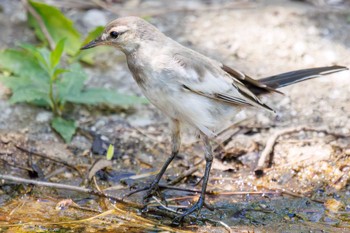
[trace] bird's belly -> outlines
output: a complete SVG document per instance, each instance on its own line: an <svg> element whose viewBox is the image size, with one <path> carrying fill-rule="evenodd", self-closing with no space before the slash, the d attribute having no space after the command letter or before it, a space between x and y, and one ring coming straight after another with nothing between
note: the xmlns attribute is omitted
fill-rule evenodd
<svg viewBox="0 0 350 233"><path fill-rule="evenodd" d="M198 129L209 136L212 136L223 128L229 119L239 112L240 108L205 97L185 90L180 86L176 88L174 86L160 85L158 86L153 86L152 89L146 88L142 88L144 94L150 101L153 104L165 114L171 118L176 119L183 123L187 123L189 125Z"/></svg>
<svg viewBox="0 0 350 233"><path fill-rule="evenodd" d="M142 88L142 90L144 94L151 103L159 109L165 114L169 117L174 119L178 119L180 114L179 113L176 104L176 99L175 95L176 95L175 91L163 86L158 88L153 86L151 89L148 89Z"/></svg>

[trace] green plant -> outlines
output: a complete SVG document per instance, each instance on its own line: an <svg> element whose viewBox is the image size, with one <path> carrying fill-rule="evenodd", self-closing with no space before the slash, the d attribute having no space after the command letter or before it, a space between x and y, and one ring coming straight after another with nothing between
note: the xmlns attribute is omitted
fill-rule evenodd
<svg viewBox="0 0 350 233"><path fill-rule="evenodd" d="M112 160L112 159L114 155L114 151L115 149L113 144L110 144L107 151L106 155L106 159L108 160Z"/></svg>
<svg viewBox="0 0 350 233"><path fill-rule="evenodd" d="M51 45L52 51L47 48L48 42L37 21L33 16L29 16L29 22L35 29L38 38L44 42L44 46L38 47L28 44L22 44L20 49L7 49L0 52L0 71L2 71L0 79L12 92L10 99L11 104L25 102L34 105L48 108L53 112L54 116L51 122L51 126L61 135L66 142L70 141L76 130L78 124L73 120L69 120L63 117L66 103L95 105L98 104L110 104L124 107L139 103L145 103L145 99L134 96L126 96L113 91L100 88L85 88L84 84L87 77L81 66L77 61L80 60L93 64L93 53L88 53L82 54L79 49L83 43L80 40L80 35L73 26L70 20L66 18L57 8L40 3L30 2L30 6L37 12L44 24L48 33L52 33L50 41L56 45ZM87 40L101 32L101 28L97 28L89 34ZM69 59L62 59L65 57Z"/></svg>

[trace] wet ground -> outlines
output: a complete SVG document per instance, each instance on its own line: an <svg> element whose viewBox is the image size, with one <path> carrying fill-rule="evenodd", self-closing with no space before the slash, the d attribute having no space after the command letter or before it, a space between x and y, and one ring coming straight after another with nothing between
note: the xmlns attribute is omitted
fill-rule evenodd
<svg viewBox="0 0 350 233"><path fill-rule="evenodd" d="M285 95L266 96L263 100L277 111L277 115L249 110L240 113L234 126L214 140L215 158L208 188L208 202L216 208L213 212L204 208L202 219L176 228L171 225L171 216L166 216L163 206L153 199L148 212L135 208L140 202L141 194L130 197L126 206L92 194L40 186L22 185L2 180L0 184L0 229L5 232L35 232L39 231L76 232L181 232L227 232L226 225L234 232L349 232L350 210L349 164L350 154L350 72L343 72L282 89ZM73 5L74 1L67 1L63 11L76 22L82 32L86 32L99 22L103 23L120 15L134 14L145 16L165 33L183 44L258 78L295 69L336 64L350 67L350 9L346 1L330 6L309 4L304 2L280 1L194 1L130 1L117 4L115 9L86 10ZM0 85L0 104L0 174L102 190L119 198L131 188L141 186L151 180L169 154L169 132L166 119L154 107L147 105L124 110L101 107L97 108L77 107L71 112L79 121L80 129L71 144L66 145L49 127L51 112L25 104L12 106L7 101L8 90ZM163 180L163 185L174 183L183 190L163 189L169 208L175 209L188 206L198 198L198 194L191 191L200 189L204 168L202 145L185 128L184 139L185 143L179 156L170 167ZM124 58L119 52L107 56L97 58L97 67L85 67L91 78L87 85L115 88L122 92L141 94L128 72ZM5 0L1 3L0 24L2 29L0 48L12 47L19 41L36 42L33 32L27 28L25 14L20 4ZM264 150L267 140L276 134L280 134L275 143L269 165L262 177L257 178L254 172L260 153ZM107 142L115 144L115 154L112 162L103 161ZM56 5L66 1L50 1Z"/></svg>

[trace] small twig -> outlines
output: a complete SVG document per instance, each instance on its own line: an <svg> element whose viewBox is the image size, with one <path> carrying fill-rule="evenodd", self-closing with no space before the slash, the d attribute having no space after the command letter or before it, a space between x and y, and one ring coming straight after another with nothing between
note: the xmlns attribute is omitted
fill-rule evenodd
<svg viewBox="0 0 350 233"><path fill-rule="evenodd" d="M172 201L176 201L190 199L194 199L199 197L199 195L194 195L190 196L180 196L171 198L167 198L166 201L168 202Z"/></svg>
<svg viewBox="0 0 350 233"><path fill-rule="evenodd" d="M93 181L96 188L99 192L103 192L102 191L99 186L98 184L95 176L93 176Z"/></svg>
<svg viewBox="0 0 350 233"><path fill-rule="evenodd" d="M229 233L233 233L232 229L225 223L222 221L211 220L213 219L209 220L220 225L224 227L226 231L227 230Z"/></svg>
<svg viewBox="0 0 350 233"><path fill-rule="evenodd" d="M161 203L161 201L159 200L154 196L151 197L161 206L165 209L171 212L178 214L178 212L168 207Z"/></svg>
<svg viewBox="0 0 350 233"><path fill-rule="evenodd" d="M53 171L47 175L45 177L46 180L48 180L53 177L65 172L67 169L66 167L61 167Z"/></svg>
<svg viewBox="0 0 350 233"><path fill-rule="evenodd" d="M73 208L78 209L84 211L92 212L97 213L104 213L100 210L92 209L93 208L84 207L80 206L74 202L73 203L70 207Z"/></svg>
<svg viewBox="0 0 350 233"><path fill-rule="evenodd" d="M35 180L31 180L13 176L0 174L0 181L1 179L5 180L23 184L29 184L53 188L63 189L67 190L80 192L88 194L97 196L111 199L114 201L129 205L129 206L137 208L142 208L143 205L131 202L128 202L124 201L120 198L98 191L86 188L69 185L56 183L39 181Z"/></svg>
<svg viewBox="0 0 350 233"><path fill-rule="evenodd" d="M178 183L182 180L191 175L197 171L198 171L198 167L194 167L190 168L190 169L186 171L182 174L173 180L169 182L168 181L168 185L174 185Z"/></svg>
<svg viewBox="0 0 350 233"><path fill-rule="evenodd" d="M209 191L211 195L219 196L223 196L240 195L256 195L273 194L278 194L277 192L267 191L235 191L223 192L213 191Z"/></svg>
<svg viewBox="0 0 350 233"><path fill-rule="evenodd" d="M284 129L280 131L276 132L271 136L268 139L266 145L264 149L261 153L257 166L255 170L255 174L258 176L263 174L263 170L265 167L265 163L268 157L269 157L273 150L275 145L278 138L283 135L286 134L299 131L302 128L298 127L294 127L292 128Z"/></svg>
<svg viewBox="0 0 350 233"><path fill-rule="evenodd" d="M16 211L20 209L25 205L26 201L22 201L22 203L21 201L19 205L17 205L14 209L13 208L9 214L9 216L13 215Z"/></svg>
<svg viewBox="0 0 350 233"><path fill-rule="evenodd" d="M55 41L54 41L45 24L43 20L39 14L36 11L28 2L27 0L22 0L22 2L24 6L27 10L36 20L39 25L40 28L43 33L48 41L49 45L52 51L56 46Z"/></svg>
<svg viewBox="0 0 350 233"><path fill-rule="evenodd" d="M72 165L67 163L67 162L60 160L52 158L46 155L40 153L36 151L30 150L19 145L15 145L16 148L22 151L39 157L47 159L56 163L62 164L70 168L75 171L82 177L82 175L79 170Z"/></svg>
<svg viewBox="0 0 350 233"><path fill-rule="evenodd" d="M18 165L12 164L7 161L4 159L0 158L0 162L1 161L7 165L13 167L23 170L30 172L33 172L33 169L26 167Z"/></svg>
<svg viewBox="0 0 350 233"><path fill-rule="evenodd" d="M159 184L159 188L164 189L174 190L181 191L196 193L200 193L201 191L202 190L193 189L183 188L170 186L168 185L163 185Z"/></svg>
<svg viewBox="0 0 350 233"><path fill-rule="evenodd" d="M305 198L306 196L300 194L294 193L290 191L284 190L285 189L281 190L280 191L282 195L284 194L295 197L301 198ZM324 201L317 199L306 197L313 201L319 203L323 204L324 202Z"/></svg>
<svg viewBox="0 0 350 233"><path fill-rule="evenodd" d="M264 170L266 161L267 159L273 151L275 144L279 137L284 135L302 131L308 131L319 132L324 133L328 135L331 135L337 138L346 138L350 137L350 135L346 135L334 133L329 131L325 129L316 129L305 126L300 126L296 127L293 127L285 129L279 131L274 133L271 137L268 138L266 145L263 151L262 151L256 167L255 172L256 176L260 176L263 175Z"/></svg>
<svg viewBox="0 0 350 233"><path fill-rule="evenodd" d="M318 199L310 198L304 195L296 193L280 188L275 188L263 187L272 191L276 191L274 192L281 195L287 195L300 198L308 198L312 201L319 203L324 203L324 201Z"/></svg>

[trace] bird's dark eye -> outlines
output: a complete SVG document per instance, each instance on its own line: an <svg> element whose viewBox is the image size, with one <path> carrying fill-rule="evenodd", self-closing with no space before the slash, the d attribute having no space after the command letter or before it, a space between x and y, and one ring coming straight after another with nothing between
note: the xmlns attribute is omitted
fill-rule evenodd
<svg viewBox="0 0 350 233"><path fill-rule="evenodd" d="M114 31L110 32L110 34L111 38L116 39L119 35L119 33L115 31Z"/></svg>

